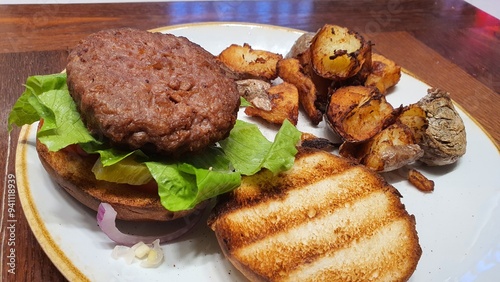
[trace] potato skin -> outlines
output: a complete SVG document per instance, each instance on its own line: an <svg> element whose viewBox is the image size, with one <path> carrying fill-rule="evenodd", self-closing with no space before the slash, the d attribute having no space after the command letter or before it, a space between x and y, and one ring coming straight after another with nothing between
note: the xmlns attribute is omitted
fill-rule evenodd
<svg viewBox="0 0 500 282"><path fill-rule="evenodd" d="M290 50L285 57L286 58L297 58L309 49L312 40L315 35L315 33L311 32L307 32L303 34L294 42L294 44Z"/></svg>
<svg viewBox="0 0 500 282"><path fill-rule="evenodd" d="M465 154L467 142L466 137L466 132L464 123L454 106L449 93L437 88L428 89L428 94L419 101L418 105L425 111L428 123L426 130L419 145L425 150L425 155L419 160L431 166L439 166L455 163L459 158Z"/></svg>
<svg viewBox="0 0 500 282"><path fill-rule="evenodd" d="M416 144L411 130L405 125L399 122L395 122L383 130L366 142L362 143L343 143L339 150L340 155L348 158L353 159L375 171L382 172L393 171L417 160L424 154L423 150Z"/></svg>
<svg viewBox="0 0 500 282"><path fill-rule="evenodd" d="M237 80L236 83L238 91L241 97L245 98L249 102L256 107L260 109L270 111L272 108L269 97L267 92L272 85L269 82L257 79L246 79L242 80Z"/></svg>
<svg viewBox="0 0 500 282"><path fill-rule="evenodd" d="M273 86L267 90L268 95L271 106L271 110L267 111L253 106L250 106L245 109L245 113L249 116L259 117L273 124L282 124L287 119L294 125L296 125L298 121L299 103L299 96L297 88L292 84L285 82L274 86Z"/></svg>

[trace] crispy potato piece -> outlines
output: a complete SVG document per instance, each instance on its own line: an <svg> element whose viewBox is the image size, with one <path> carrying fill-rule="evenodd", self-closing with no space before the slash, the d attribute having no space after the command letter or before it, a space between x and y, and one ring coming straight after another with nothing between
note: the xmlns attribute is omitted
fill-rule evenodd
<svg viewBox="0 0 500 282"><path fill-rule="evenodd" d="M423 175L423 174L418 171L414 169L410 169L408 172L408 178L409 182L419 190L423 192L432 192L434 189L434 181L430 180Z"/></svg>
<svg viewBox="0 0 500 282"><path fill-rule="evenodd" d="M294 42L294 43L290 50L285 57L286 58L297 58L306 51L308 50L312 40L315 35L316 34L312 32L308 32L303 34Z"/></svg>
<svg viewBox="0 0 500 282"><path fill-rule="evenodd" d="M312 40L310 47L312 64L314 69L317 74L323 77L335 80L343 80L347 78L355 76L360 70L364 64L368 56L371 52L371 43L366 41L361 35L344 27L334 25L326 24L318 31Z"/></svg>
<svg viewBox="0 0 500 282"><path fill-rule="evenodd" d="M449 93L437 88L428 89L428 94L418 101L418 105L425 111L428 124L421 143L418 144L423 148L426 154L422 157L421 161L430 166L445 165L453 163L466 153L466 147L467 143L465 126L462 119L454 107Z"/></svg>
<svg viewBox="0 0 500 282"><path fill-rule="evenodd" d="M370 88L362 86L348 86L337 89L331 96L329 105L326 114L326 119L331 128L341 136L346 142L362 142L371 138L394 121L398 113L386 100L384 95L380 94L376 88Z"/></svg>
<svg viewBox="0 0 500 282"><path fill-rule="evenodd" d="M382 172L392 171L402 167L415 161L423 155L423 151L414 141L413 135L411 131L406 125L396 122L383 130L368 141L364 143L350 143L346 142L342 144L339 150L340 155L348 158L353 159L375 171Z"/></svg>
<svg viewBox="0 0 500 282"><path fill-rule="evenodd" d="M237 88L240 95L253 105L258 108L264 110L269 111L272 109L271 100L267 92L267 90L271 87L271 83L262 80L254 79L246 79L244 80L240 80L236 81Z"/></svg>
<svg viewBox="0 0 500 282"><path fill-rule="evenodd" d="M294 58L289 58L280 60L277 65L278 76L286 82L293 84L298 89L299 97L299 101L311 122L315 125L319 124L323 118L322 112L316 107L317 93L316 87L312 80L302 72L302 68L298 60Z"/></svg>
<svg viewBox="0 0 500 282"><path fill-rule="evenodd" d="M309 77L314 84L316 89L316 99L315 104L318 109L323 113L325 112L328 104L328 100L330 88L333 82L333 80L319 76L314 70L312 65L311 58L311 53L310 48L297 57L303 69L301 69L305 76Z"/></svg>
<svg viewBox="0 0 500 282"><path fill-rule="evenodd" d="M368 76L369 76L372 71L372 58L371 45L370 47L370 52L367 52L366 56L365 57L365 62L361 68L356 75L345 80L341 81L336 81L340 88L342 86L357 85L364 85Z"/></svg>
<svg viewBox="0 0 500 282"><path fill-rule="evenodd" d="M216 58L220 61L241 79L254 78L262 79L270 81L277 77L276 64L283 57L282 55L263 50L254 50L249 44L245 43L243 46L235 44L231 45L222 51Z"/></svg>
<svg viewBox="0 0 500 282"><path fill-rule="evenodd" d="M326 138L321 138L309 133L302 132L300 146L309 148L313 148L322 150L327 151L332 151L340 145L341 144L336 144L330 140Z"/></svg>
<svg viewBox="0 0 500 282"><path fill-rule="evenodd" d="M267 90L271 103L271 111L262 110L252 106L245 108L245 113L249 116L259 117L271 123L278 124L282 124L285 119L288 119L292 124L296 125L298 121L299 99L298 89L292 84L283 81L283 83L273 86Z"/></svg>
<svg viewBox="0 0 500 282"><path fill-rule="evenodd" d="M427 127L427 120L425 111L417 104L410 104L412 105L405 106L402 110L400 114L397 118L398 121L404 124L409 127L413 134L416 142L418 145L422 140L423 136Z"/></svg>
<svg viewBox="0 0 500 282"><path fill-rule="evenodd" d="M372 53L371 61L371 71L366 78L364 85L376 87L382 94L386 94L388 89L394 86L399 82L401 75L401 67L391 60L381 55L376 53Z"/></svg>

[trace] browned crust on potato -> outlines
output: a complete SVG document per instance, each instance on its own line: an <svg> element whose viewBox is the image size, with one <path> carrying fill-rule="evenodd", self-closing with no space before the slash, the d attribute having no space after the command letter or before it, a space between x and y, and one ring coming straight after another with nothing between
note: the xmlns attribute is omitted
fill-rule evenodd
<svg viewBox="0 0 500 282"><path fill-rule="evenodd" d="M391 60L381 55L376 53L372 53L372 59L371 70L367 76L364 85L376 87L382 94L386 94L389 89L394 86L399 82L401 75L401 67Z"/></svg>
<svg viewBox="0 0 500 282"><path fill-rule="evenodd" d="M375 88L360 86L346 86L338 89L331 95L329 106L326 113L326 119L331 128L341 136L346 142L363 142L373 137L384 128L393 122L399 113L399 111L394 109L386 100L384 96Z"/></svg>
<svg viewBox="0 0 500 282"><path fill-rule="evenodd" d="M273 124L282 124L287 118L292 124L296 125L298 121L299 103L299 96L297 88L292 84L285 82L274 86L273 86L267 90L267 92L271 106L271 110L267 111L253 106L250 106L245 109L245 112L248 116L259 117Z"/></svg>
<svg viewBox="0 0 500 282"><path fill-rule="evenodd" d="M409 182L419 190L423 192L430 192L434 191L434 181L430 180L426 177L420 172L414 169L410 169L408 172L408 178Z"/></svg>
<svg viewBox="0 0 500 282"><path fill-rule="evenodd" d="M420 158L423 154L423 150L415 143L415 139L410 129L404 123L396 122L381 131L368 141L360 143L350 143L346 142L339 148L339 155L355 160L360 163L375 171L382 172L395 170L413 162Z"/></svg>
<svg viewBox="0 0 500 282"><path fill-rule="evenodd" d="M323 113L316 107L316 102L318 98L318 91L312 79L303 73L301 64L298 59L292 58L288 58L279 61L277 65L278 76L285 81L294 85L298 90L300 103L311 123L315 125L319 124L323 119Z"/></svg>
<svg viewBox="0 0 500 282"><path fill-rule="evenodd" d="M245 79L252 78L261 79L269 81L277 78L276 63L284 57L280 54L273 53L269 51L253 49L249 44L245 43L242 45L232 44L221 52L216 58L227 67L237 79Z"/></svg>

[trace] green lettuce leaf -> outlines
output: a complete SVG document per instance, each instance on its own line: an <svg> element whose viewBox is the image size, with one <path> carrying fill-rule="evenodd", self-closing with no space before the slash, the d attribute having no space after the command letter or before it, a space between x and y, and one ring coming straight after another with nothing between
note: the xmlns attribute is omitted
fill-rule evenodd
<svg viewBox="0 0 500 282"><path fill-rule="evenodd" d="M131 156L141 165L145 164L158 185L158 192L162 203L165 208L172 211L191 209L201 202L227 192L239 186L242 175L251 175L264 168L276 173L289 169L293 164L297 150L295 146L300 138L300 133L288 120L284 123L275 138L274 143L267 140L256 125L238 120L228 138L219 142L220 147L216 146L209 147L201 154L186 157L176 162L162 160L157 156L149 156L139 150L129 151L118 150L94 138L88 131L82 121L76 106L67 88L65 73L43 76L34 76L27 79L26 89L13 107L8 120L9 131L12 125L22 126L43 119L43 124L36 137L53 152L73 144L79 144L87 153L100 155L99 159L103 166L111 166Z"/></svg>
<svg viewBox="0 0 500 282"><path fill-rule="evenodd" d="M100 161L103 166L110 166L115 164L128 157L133 155L135 159L136 158L140 160L147 160L148 156L140 150L127 151L121 150L111 147L109 143L87 142L89 143L85 143L79 144L85 152L89 154L100 154Z"/></svg>
<svg viewBox="0 0 500 282"><path fill-rule="evenodd" d="M60 74L45 75L28 77L25 85L26 89L15 103L8 118L8 131L12 130L12 125L21 126L25 124L30 124L39 120L41 116L35 107L31 105L30 100L34 96L39 95L47 91L54 90L67 90L66 80L66 76L65 72Z"/></svg>
<svg viewBox="0 0 500 282"><path fill-rule="evenodd" d="M251 103L247 101L244 97L240 97L240 107L247 107L252 105Z"/></svg>
<svg viewBox="0 0 500 282"><path fill-rule="evenodd" d="M252 175L264 168L268 169L275 174L281 171L290 169L293 164L297 150L295 146L300 139L301 133L286 119L275 137L274 143L267 140L256 125L238 120L229 137L219 142L223 150L233 165L235 169L245 175Z"/></svg>
<svg viewBox="0 0 500 282"><path fill-rule="evenodd" d="M57 151L69 145L92 142L99 143L88 131L82 121L73 99L70 95L66 85L66 74L55 74L44 76L33 76L28 78L26 84L26 89L14 105L12 110L9 115L8 121L9 131L12 127L12 123L18 126L25 124L30 124L43 118L43 124L37 134L37 138L48 147L49 151Z"/></svg>
<svg viewBox="0 0 500 282"><path fill-rule="evenodd" d="M193 208L202 201L209 199L230 191L239 186L241 181L241 176L238 172L226 171L227 172L201 168L197 168L190 164L186 163L147 162L146 162L146 164L158 185L158 191L162 205L167 209L171 211L179 211Z"/></svg>
<svg viewBox="0 0 500 282"><path fill-rule="evenodd" d="M46 109L47 114L42 114L42 112L38 111L43 119L43 124L37 135L38 139L52 151L57 151L69 145L92 142L98 142L88 131L83 123L79 114L76 109L76 105L67 90L52 90L43 93L37 96L32 96L33 99L30 99L32 105L40 105L40 108ZM37 102L32 101L37 99Z"/></svg>

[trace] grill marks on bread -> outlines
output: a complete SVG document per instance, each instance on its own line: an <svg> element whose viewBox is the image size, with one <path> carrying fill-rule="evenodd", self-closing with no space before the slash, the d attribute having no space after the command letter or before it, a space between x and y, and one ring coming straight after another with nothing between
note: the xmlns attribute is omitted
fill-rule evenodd
<svg viewBox="0 0 500 282"><path fill-rule="evenodd" d="M415 219L406 212L396 189L389 185L378 175L361 166L353 165L345 160L325 152L302 150L297 156L296 163L291 170L274 177L268 171L243 179L242 185L217 206L209 222L228 258L244 273L249 269L254 272L257 280L285 281L289 280L304 281L311 279L319 281L346 281L353 277L364 281L385 276L392 280L407 279L414 270L421 253L415 228ZM401 267L407 271L401 275Z"/></svg>
<svg viewBox="0 0 500 282"><path fill-rule="evenodd" d="M382 281L406 281L412 273L419 255L410 255L416 252L411 244L406 243L410 238L400 238L406 235L412 228L404 218L398 218L379 229L373 234L366 234L356 241L335 251L331 251L310 264L300 266L292 272L286 278L276 277L276 280L287 281ZM402 271L412 270L408 274ZM354 257L358 259L346 259ZM397 240L401 240L401 245Z"/></svg>

